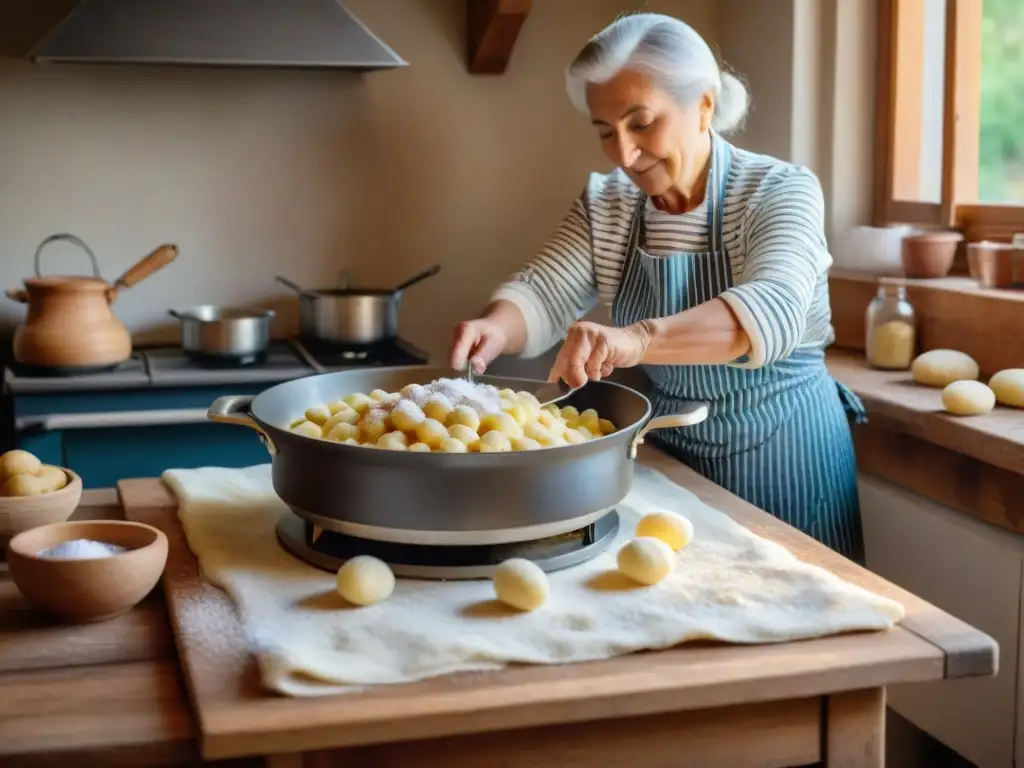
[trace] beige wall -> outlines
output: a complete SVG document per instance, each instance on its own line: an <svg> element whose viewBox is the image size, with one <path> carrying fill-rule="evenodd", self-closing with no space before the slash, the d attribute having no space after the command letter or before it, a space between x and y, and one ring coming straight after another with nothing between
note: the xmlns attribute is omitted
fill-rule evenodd
<svg viewBox="0 0 1024 768"><path fill-rule="evenodd" d="M717 30L716 0L546 0L533 4L508 73L500 77L469 76L464 69L462 0L349 0L346 5L412 64L408 68L356 77L350 74L0 65L0 287L11 287L30 271L35 244L53 231L70 231L83 237L99 254L104 276L111 279L159 242L178 243L181 259L162 273L122 295L116 313L141 337L175 330L166 324L166 308L192 304L264 301L282 295L285 310L293 304L272 279L280 272L308 285L332 283L345 267L362 283L392 283L437 260L445 267L439 276L408 293L401 320L404 336L436 353L445 349L453 323L478 309L498 280L536 250L581 188L588 170L605 167L589 126L570 106L563 92L563 67L587 38L622 12L639 8L678 14L712 39ZM60 272L85 266L69 245L48 251L46 269ZM14 323L21 315L20 307L0 298L0 322ZM295 322L287 311L281 329Z"/></svg>

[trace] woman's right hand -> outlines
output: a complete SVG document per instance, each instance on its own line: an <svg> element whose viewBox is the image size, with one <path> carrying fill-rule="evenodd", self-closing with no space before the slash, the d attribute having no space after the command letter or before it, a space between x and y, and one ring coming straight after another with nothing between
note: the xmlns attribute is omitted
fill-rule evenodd
<svg viewBox="0 0 1024 768"><path fill-rule="evenodd" d="M482 375L493 360L503 353L508 345L508 335L500 322L489 317L485 317L460 323L455 329L450 355L450 363L453 370L463 371L468 361L476 374Z"/></svg>

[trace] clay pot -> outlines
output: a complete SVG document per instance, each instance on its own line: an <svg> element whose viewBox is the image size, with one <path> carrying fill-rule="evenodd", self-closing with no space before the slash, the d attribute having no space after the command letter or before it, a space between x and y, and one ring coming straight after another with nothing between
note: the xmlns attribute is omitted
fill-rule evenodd
<svg viewBox="0 0 1024 768"><path fill-rule="evenodd" d="M7 298L29 305L26 320L15 332L13 348L15 360L20 364L50 369L100 369L114 366L128 359L133 351L130 333L110 309L121 290L132 286L169 264L178 254L174 245L162 245L127 271L111 285L101 278L96 257L85 243L73 235L60 234L50 236L40 244L35 255L35 276L24 280L24 290L6 290ZM40 255L47 245L62 240L74 243L83 249L92 262L94 276L41 276Z"/></svg>
<svg viewBox="0 0 1024 768"><path fill-rule="evenodd" d="M901 258L905 276L909 278L937 278L946 276L951 270L958 247L963 238L960 233L944 231L945 232L930 232L903 238Z"/></svg>

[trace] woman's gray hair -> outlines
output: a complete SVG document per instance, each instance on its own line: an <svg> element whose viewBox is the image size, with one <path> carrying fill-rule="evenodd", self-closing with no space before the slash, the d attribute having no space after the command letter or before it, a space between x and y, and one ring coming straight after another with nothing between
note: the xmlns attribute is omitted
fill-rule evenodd
<svg viewBox="0 0 1024 768"><path fill-rule="evenodd" d="M574 105L584 114L588 113L587 84L607 82L625 68L637 69L648 75L683 108L696 103L704 92L710 91L715 97L715 109L711 126L722 134L735 130L741 126L748 110L749 99L746 87L736 76L722 70L710 48L700 34L681 20L661 14L639 13L624 16L607 27L591 39L567 69L567 91Z"/></svg>

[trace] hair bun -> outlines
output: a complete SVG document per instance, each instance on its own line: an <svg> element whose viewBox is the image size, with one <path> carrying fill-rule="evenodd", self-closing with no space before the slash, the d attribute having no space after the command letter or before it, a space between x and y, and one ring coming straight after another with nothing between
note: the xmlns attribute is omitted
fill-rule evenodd
<svg viewBox="0 0 1024 768"><path fill-rule="evenodd" d="M734 75L724 70L721 73L721 84L717 98L712 124L713 128L720 133L726 133L731 132L741 127L747 114L749 106L749 97L747 89L743 82Z"/></svg>

